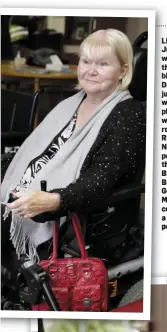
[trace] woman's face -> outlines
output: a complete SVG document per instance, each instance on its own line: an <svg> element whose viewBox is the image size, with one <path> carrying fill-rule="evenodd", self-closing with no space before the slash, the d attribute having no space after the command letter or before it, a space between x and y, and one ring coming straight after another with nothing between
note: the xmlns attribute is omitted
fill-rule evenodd
<svg viewBox="0 0 167 332"><path fill-rule="evenodd" d="M89 58L86 54L82 53L80 58L77 71L79 83L81 87L88 94L99 94L101 93L107 96L109 95L116 89L123 74L123 70L122 69L119 61L114 52L95 59Z"/></svg>

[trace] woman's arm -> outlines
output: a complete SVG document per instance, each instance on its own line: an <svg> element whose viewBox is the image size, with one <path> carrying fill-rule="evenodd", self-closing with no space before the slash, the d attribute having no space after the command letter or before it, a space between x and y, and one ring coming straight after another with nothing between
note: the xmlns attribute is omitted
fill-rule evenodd
<svg viewBox="0 0 167 332"><path fill-rule="evenodd" d="M120 181L128 182L132 182L142 158L145 156L145 138L146 134L145 129L145 112L144 108L142 109L140 104L140 108L132 111L128 113L128 109L119 114L115 114L112 119L111 128L107 127L108 133L106 140L101 145L97 152L93 155L90 166L82 169L80 176L74 183L72 183L65 188L49 191L61 194L60 195L61 203L59 209L59 213L64 212L66 210L82 212L82 213L87 212L95 211L103 207L105 198L112 194L113 189L118 185Z"/></svg>

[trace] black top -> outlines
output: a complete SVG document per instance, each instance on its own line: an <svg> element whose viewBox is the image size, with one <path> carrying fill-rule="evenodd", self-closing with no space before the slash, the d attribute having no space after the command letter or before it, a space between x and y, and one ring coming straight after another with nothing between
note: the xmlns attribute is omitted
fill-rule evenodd
<svg viewBox="0 0 167 332"><path fill-rule="evenodd" d="M62 203L57 215L61 216L65 215L67 210L79 212L85 215L89 213L93 213L102 210L108 197L116 190L123 187L135 183L141 163L143 167L144 172L145 154L146 126L146 116L145 107L141 102L130 99L118 104L112 111L102 126L96 140L92 146L82 166L79 178L75 182L70 184L66 188L53 190L50 192L56 192L60 194ZM122 211L117 211L122 214L132 206L134 200L129 200L129 204L122 201Z"/></svg>

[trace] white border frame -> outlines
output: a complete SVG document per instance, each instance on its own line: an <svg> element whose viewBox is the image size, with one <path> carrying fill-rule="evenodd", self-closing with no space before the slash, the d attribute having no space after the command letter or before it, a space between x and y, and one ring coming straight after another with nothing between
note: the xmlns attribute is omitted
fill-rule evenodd
<svg viewBox="0 0 167 332"><path fill-rule="evenodd" d="M145 187L146 185L145 203L145 239L147 239L144 243L144 290L143 313L130 313L107 312L105 313L101 312L95 313L89 312L56 312L48 311L50 312L20 311L1 311L1 317L6 318L49 318L56 319L54 318L65 319L65 318L72 319L86 319L125 320L129 319L134 320L150 320L150 301L151 279L151 249L152 227L152 200L153 160L153 137L154 115L154 78L155 56L155 10L123 10L81 9L59 9L55 8L51 9L41 8L1 8L1 15L26 15L57 16L75 16L106 17L132 17L141 18L143 17L148 18L148 51L147 90L147 130L146 153L146 180Z"/></svg>

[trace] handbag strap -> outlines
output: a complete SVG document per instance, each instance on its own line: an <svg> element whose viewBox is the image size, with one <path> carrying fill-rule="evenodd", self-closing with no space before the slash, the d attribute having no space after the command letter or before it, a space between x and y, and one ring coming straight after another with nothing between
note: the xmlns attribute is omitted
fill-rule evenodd
<svg viewBox="0 0 167 332"><path fill-rule="evenodd" d="M84 238L81 225L80 221L76 213L75 213L73 214L72 215L72 222L75 234L76 234L76 236L79 246L81 254L81 258L84 259L88 257L88 254L86 250L85 249L85 245Z"/></svg>
<svg viewBox="0 0 167 332"><path fill-rule="evenodd" d="M88 254L86 250L85 249L84 236L83 238L82 228L78 217L76 213L71 214L70 211L68 214L72 221L73 229L74 227L74 232L76 236L79 246L81 254L81 258L85 260L88 256ZM53 247L52 260L56 260L58 255L58 240L59 226L57 222L54 222L53 225Z"/></svg>

